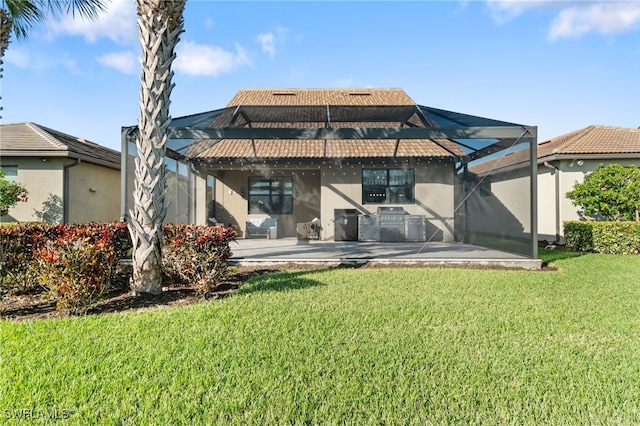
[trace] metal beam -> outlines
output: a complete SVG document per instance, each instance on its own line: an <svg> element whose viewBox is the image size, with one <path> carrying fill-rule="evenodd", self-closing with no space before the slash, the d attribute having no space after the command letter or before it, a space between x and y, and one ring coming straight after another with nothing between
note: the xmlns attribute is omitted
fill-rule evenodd
<svg viewBox="0 0 640 426"><path fill-rule="evenodd" d="M400 127L388 128L370 128L366 127L346 128L199 128L169 128L169 137L173 139L256 139L275 140L279 139L336 140L361 139L495 139L519 139L525 134L535 138L538 128L525 126L506 126L502 127L472 127L456 129L436 128L404 128Z"/></svg>

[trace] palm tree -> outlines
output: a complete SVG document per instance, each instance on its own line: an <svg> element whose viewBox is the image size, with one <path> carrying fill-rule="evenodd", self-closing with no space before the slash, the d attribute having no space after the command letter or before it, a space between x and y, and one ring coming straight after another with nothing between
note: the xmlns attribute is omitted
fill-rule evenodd
<svg viewBox="0 0 640 426"><path fill-rule="evenodd" d="M184 29L183 14L186 0L136 0L137 6L139 35L142 47L142 67L140 101L140 115L136 142L138 155L136 161L134 191L134 205L130 213L129 229L133 243L133 277L130 286L135 293L146 293L157 294L162 291L162 258L161 254L162 234L162 225L167 209L164 202L166 181L165 166L166 145L168 137L168 127L171 121L169 113L170 95L173 88L171 66L175 57L175 48Z"/></svg>
<svg viewBox="0 0 640 426"><path fill-rule="evenodd" d="M12 31L18 40L26 39L30 31L46 21L48 17L55 18L68 14L74 15L78 14L81 18L94 20L106 9L104 0L0 0L0 78L2 78L2 60L9 45Z"/></svg>

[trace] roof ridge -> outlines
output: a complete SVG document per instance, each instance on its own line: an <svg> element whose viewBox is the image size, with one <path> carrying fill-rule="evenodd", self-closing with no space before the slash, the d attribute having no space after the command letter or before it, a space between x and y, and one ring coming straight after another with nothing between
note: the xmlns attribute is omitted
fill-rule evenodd
<svg viewBox="0 0 640 426"><path fill-rule="evenodd" d="M590 133L596 128L593 124L582 129L577 130L557 137L550 140L549 142L554 143L552 142L557 141L558 145L561 145L557 148L553 148L552 153L559 154L565 151L569 148L577 143ZM560 141L566 137L566 142L562 142Z"/></svg>
<svg viewBox="0 0 640 426"><path fill-rule="evenodd" d="M46 130L39 125L35 123L31 122L26 122L25 124L38 135L56 147L64 150L69 151L69 147L65 144L60 141L51 134Z"/></svg>
<svg viewBox="0 0 640 426"><path fill-rule="evenodd" d="M571 147L575 145L582 140L596 128L594 125L587 126L589 127L584 128L582 132L579 132L579 136L576 139L569 143L563 148L565 151Z"/></svg>

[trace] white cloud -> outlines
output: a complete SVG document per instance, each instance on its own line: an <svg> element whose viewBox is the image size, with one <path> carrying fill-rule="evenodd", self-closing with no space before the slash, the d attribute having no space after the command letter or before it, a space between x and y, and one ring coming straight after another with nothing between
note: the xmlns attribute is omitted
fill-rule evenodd
<svg viewBox="0 0 640 426"><path fill-rule="evenodd" d="M257 40L261 45L263 52L267 53L272 60L275 56L275 35L272 33L264 33L257 36Z"/></svg>
<svg viewBox="0 0 640 426"><path fill-rule="evenodd" d="M263 52L267 53L272 60L276 56L276 45L282 45L286 39L287 29L278 25L274 32L263 33L259 34L256 39L260 44Z"/></svg>
<svg viewBox="0 0 640 426"><path fill-rule="evenodd" d="M250 66L251 62L244 48L238 44L235 43L236 53L225 50L221 46L201 45L188 41L183 41L178 44L176 51L177 56L172 67L177 71L188 75L195 76L201 75L214 77L223 74L228 73L242 66Z"/></svg>
<svg viewBox="0 0 640 426"><path fill-rule="evenodd" d="M576 6L562 10L552 23L548 36L550 40L555 40L561 38L578 38L588 33L593 32L606 35L625 32L633 29L637 27L640 20L640 3L634 2L603 2L593 3L583 6Z"/></svg>
<svg viewBox="0 0 640 426"><path fill-rule="evenodd" d="M577 38L592 32L606 35L625 32L635 29L640 24L640 4L635 1L602 0L598 1L578 0L573 1L557 0L535 1L511 0L486 0L492 19L500 25L514 19L529 10L543 8L553 10L556 14L550 26L548 34L549 41L561 38Z"/></svg>
<svg viewBox="0 0 640 426"><path fill-rule="evenodd" d="M496 23L500 25L505 23L515 18L523 13L528 9L536 7L540 7L553 1L533 1L511 0L487 0L487 3L491 16Z"/></svg>
<svg viewBox="0 0 640 426"><path fill-rule="evenodd" d="M6 50L3 60L12 64L19 68L25 69L34 67L34 63L32 58L28 51L21 49L12 46L12 48Z"/></svg>
<svg viewBox="0 0 640 426"><path fill-rule="evenodd" d="M137 14L134 0L111 0L107 5L107 11L102 13L99 19L95 21L89 21L81 19L77 17L75 19L71 16L66 16L60 21L54 21L49 24L50 37L62 34L80 35L84 37L87 41L94 42L98 39L104 37L119 43L126 44L133 44L138 42L137 21Z"/></svg>
<svg viewBox="0 0 640 426"><path fill-rule="evenodd" d="M102 65L113 68L125 74L134 74L139 69L138 65L139 63L138 59L134 53L130 51L123 51L125 52L110 53L104 54L97 58L97 61Z"/></svg>

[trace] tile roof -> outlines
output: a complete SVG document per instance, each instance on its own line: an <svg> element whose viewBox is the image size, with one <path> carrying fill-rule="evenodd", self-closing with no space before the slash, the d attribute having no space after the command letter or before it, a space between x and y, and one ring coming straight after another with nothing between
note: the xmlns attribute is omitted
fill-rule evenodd
<svg viewBox="0 0 640 426"><path fill-rule="evenodd" d="M631 154L635 153L640 154L640 129L618 127L598 125L593 125L549 140L538 144L538 158L559 154L571 155L588 154Z"/></svg>
<svg viewBox="0 0 640 426"><path fill-rule="evenodd" d="M415 102L400 88L376 89L347 88L343 89L270 89L240 89L227 106L248 105L415 105Z"/></svg>
<svg viewBox="0 0 640 426"><path fill-rule="evenodd" d="M592 125L542 142L537 145L537 158L539 163L553 159L558 156L566 158L596 158L600 157L609 159L631 155L635 155L640 159L640 129L598 125ZM502 157L485 161L473 166L471 170L475 173L484 173L490 170L496 170L523 163L529 160L528 148L510 153Z"/></svg>
<svg viewBox="0 0 640 426"><path fill-rule="evenodd" d="M0 126L0 156L60 156L81 159L85 161L103 165L120 170L120 153L92 142L66 134L31 122L26 123L6 124Z"/></svg>
<svg viewBox="0 0 640 426"><path fill-rule="evenodd" d="M417 157L449 157L453 154L464 155L463 149L450 140L336 140L208 140L198 141L187 151L186 155L196 158L236 159L243 158L249 161L256 158L267 159L289 158L310 159L329 158L340 159L344 158ZM404 106L417 104L401 89L240 89L229 103L227 107L244 106L338 106ZM287 112L279 109L269 122L264 121L248 123L241 121L234 122L234 126L248 124L252 127L268 128L287 127L324 127L324 121L290 122L280 116ZM373 128L398 127L409 125L423 125L411 109L413 116L403 122L390 122L374 121L370 122L336 121L331 123L332 127L369 127ZM222 125L229 117L218 117L212 125ZM342 112L345 121L350 119L348 110Z"/></svg>

